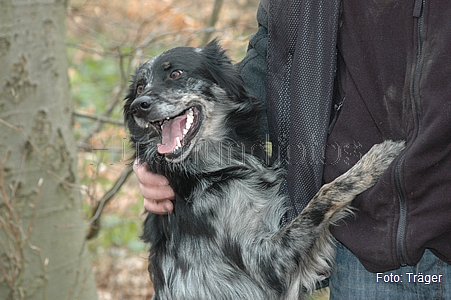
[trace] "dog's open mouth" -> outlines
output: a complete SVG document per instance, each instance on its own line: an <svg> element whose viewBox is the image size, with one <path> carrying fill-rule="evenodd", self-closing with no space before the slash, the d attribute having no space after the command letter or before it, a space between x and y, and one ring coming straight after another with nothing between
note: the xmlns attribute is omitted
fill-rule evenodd
<svg viewBox="0 0 451 300"><path fill-rule="evenodd" d="M201 113L199 109L195 107L191 107L175 117L167 117L161 120L150 122L156 129L161 131L161 142L157 146L158 153L165 155L167 158L172 159L181 156L184 151L188 149L199 130L201 121L200 115Z"/></svg>

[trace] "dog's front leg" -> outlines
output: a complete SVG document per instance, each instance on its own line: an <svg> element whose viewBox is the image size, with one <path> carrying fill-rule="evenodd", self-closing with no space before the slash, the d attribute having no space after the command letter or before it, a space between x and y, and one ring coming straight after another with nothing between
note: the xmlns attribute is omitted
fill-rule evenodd
<svg viewBox="0 0 451 300"><path fill-rule="evenodd" d="M329 232L329 226L350 213L349 205L356 196L374 185L395 158L404 148L404 142L385 141L372 147L352 168L332 182L323 186L300 215L273 237L271 243L275 246L274 251L278 251L279 255L273 255L273 270L280 275L285 273L288 293L283 299L296 299L295 295L300 293L301 289L313 290L320 274L327 273L334 254L333 247L333 240Z"/></svg>

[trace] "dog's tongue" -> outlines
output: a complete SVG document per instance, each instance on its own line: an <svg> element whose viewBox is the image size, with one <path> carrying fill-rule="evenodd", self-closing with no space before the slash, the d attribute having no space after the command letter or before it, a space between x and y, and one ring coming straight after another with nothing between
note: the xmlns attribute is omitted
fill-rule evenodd
<svg viewBox="0 0 451 300"><path fill-rule="evenodd" d="M164 122L162 128L162 143L157 145L157 149L160 154L165 154L173 152L177 144L177 136L181 142L183 138L183 129L185 128L187 116L186 115L182 115Z"/></svg>

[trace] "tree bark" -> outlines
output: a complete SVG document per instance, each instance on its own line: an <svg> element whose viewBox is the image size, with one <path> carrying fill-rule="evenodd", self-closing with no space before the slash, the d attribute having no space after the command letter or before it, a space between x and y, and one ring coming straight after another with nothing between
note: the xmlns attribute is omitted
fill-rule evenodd
<svg viewBox="0 0 451 300"><path fill-rule="evenodd" d="M80 196L77 186L75 141L72 133L71 104L67 71L65 13L67 0L0 0L0 299L42 299L51 300L74 299L98 299L90 266L90 258L84 241L86 221L82 219Z"/></svg>

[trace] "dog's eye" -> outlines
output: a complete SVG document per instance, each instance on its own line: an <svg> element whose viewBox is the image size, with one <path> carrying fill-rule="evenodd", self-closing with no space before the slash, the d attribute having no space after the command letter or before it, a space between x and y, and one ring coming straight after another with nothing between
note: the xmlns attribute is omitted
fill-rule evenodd
<svg viewBox="0 0 451 300"><path fill-rule="evenodd" d="M182 70L175 70L171 72L170 75L169 75L171 79L176 79L180 77L182 77L180 76L184 73L183 72Z"/></svg>
<svg viewBox="0 0 451 300"><path fill-rule="evenodd" d="M144 89L144 86L142 85L138 85L136 89L136 92L138 95L142 93Z"/></svg>

